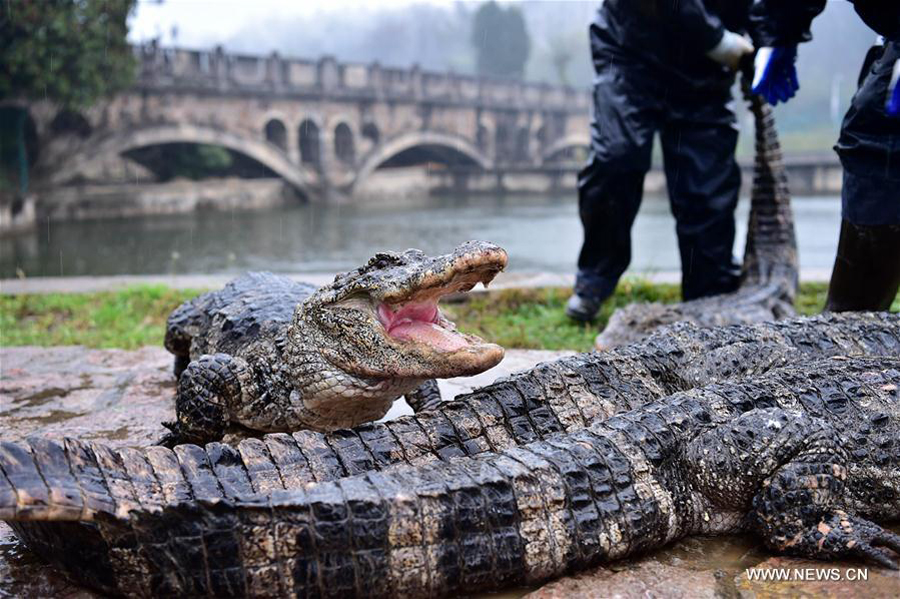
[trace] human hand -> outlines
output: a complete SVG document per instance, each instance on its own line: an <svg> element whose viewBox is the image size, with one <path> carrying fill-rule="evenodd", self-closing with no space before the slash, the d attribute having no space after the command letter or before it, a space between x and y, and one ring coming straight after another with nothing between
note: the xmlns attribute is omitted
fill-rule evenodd
<svg viewBox="0 0 900 599"><path fill-rule="evenodd" d="M761 95L772 105L787 101L794 96L799 87L795 64L797 47L793 46L765 47L759 49L754 60L754 76L751 88L754 93Z"/></svg>
<svg viewBox="0 0 900 599"><path fill-rule="evenodd" d="M737 69L740 59L745 55L752 53L754 50L752 43L745 37L732 31L726 30L719 44L707 53L708 57L732 69Z"/></svg>
<svg viewBox="0 0 900 599"><path fill-rule="evenodd" d="M892 76L888 87L888 91L886 101L886 111L889 116L900 118L900 58L894 64Z"/></svg>

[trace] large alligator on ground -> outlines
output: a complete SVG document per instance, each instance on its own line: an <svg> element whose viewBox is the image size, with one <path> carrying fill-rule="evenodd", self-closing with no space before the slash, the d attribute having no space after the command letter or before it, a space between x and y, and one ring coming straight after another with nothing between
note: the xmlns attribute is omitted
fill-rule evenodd
<svg viewBox="0 0 900 599"><path fill-rule="evenodd" d="M223 444L115 451L99 444L31 440L28 445L0 444L0 518L9 520L28 545L90 586L112 593L246 594L256 592L319 595L316 585L323 584L326 595L347 589L333 585L331 568L374 568L372 575L394 577L407 566L424 579L408 590L424 595L455 590L449 550L467 565L484 561L504 542L516 544L537 531L523 520L496 540L486 533L455 548L453 536L473 524L462 510L474 509L463 497L496 503L497 514L503 514L506 500L494 482L462 492L456 499L458 521L435 520L445 501L420 499L420 508L387 523L368 522L377 513L352 498L362 485L386 479L385 498L395 489L394 464L427 464L457 456L484 454L478 467L492 471L497 452L540 441L558 443L569 435L593 435L584 431L612 415L664 397L676 391L719 381L704 391L689 392L747 412L759 403L808 404L818 391L799 378L783 379L784 386L768 388L733 381L788 365L786 372L835 386L826 396L827 408L852 420L859 414L844 404L844 392L865 403L873 386L889 396L893 378L877 385L855 370L839 377L831 366L808 366L814 356L854 354L900 356L900 317L892 314L838 315L752 326L703 329L684 323L637 346L550 362L414 417L327 434L305 431L242 441L236 448ZM353 554L353 536L371 524L365 543L382 533L381 524L400 534L406 529L435 535L435 550L422 557L413 546L388 551L391 563L386 566L376 550ZM363 477L306 489L314 499L323 488L327 502L313 501L316 518L332 518L345 507L334 503L337 497L349 500L354 516L340 524L322 521L315 529L308 526L304 491L308 484L342 479L350 474ZM657 545L628 544L642 535L660 536L653 527L638 532L625 528L612 516L604 531L619 530L620 538L597 536L596 543L614 541L607 558ZM445 485L465 487L475 482L457 462L424 472L437 493ZM538 580L560 570L534 572L516 556L521 571L502 573L494 582ZM896 446L866 439L854 450L877 456L886 453L897 467ZM350 591L359 594L400 594L407 587L397 581ZM585 501L583 494L561 502L559 519ZM527 556L553 555L553 547L528 544ZM551 483L566 475L541 466L541 476ZM877 368L896 378L898 365L889 359ZM367 570L345 570L346 580L367 579ZM309 543L326 543L321 555L309 556ZM318 572L308 588L302 587L311 567ZM649 472L639 463L641 490ZM474 591L484 583L464 578ZM674 460L678 453L666 449L663 454ZM335 497L347 484L352 493ZM881 415L872 416L873 425L881 426ZM644 444L663 440L651 435ZM627 481L622 471L614 480Z"/></svg>
<svg viewBox="0 0 900 599"><path fill-rule="evenodd" d="M442 296L471 289L477 282L488 283L507 265L506 251L487 242L466 242L447 255L430 257L415 249L400 253L379 253L362 268L337 276L332 284L319 288L269 273L249 273L216 290L184 303L168 318L165 346L175 355L175 374L179 378L176 402L177 422L167 424L171 431L162 444L219 440L230 421L259 431L332 430L380 419L399 396L408 395L414 407L423 408L436 404L434 379L473 375L496 365L503 357L502 347L462 333L440 313L437 303Z"/></svg>
<svg viewBox="0 0 900 599"><path fill-rule="evenodd" d="M680 321L691 321L706 327L769 321L796 315L793 306L798 286L798 262L793 217L786 174L772 110L765 100L750 92L745 75L741 84L755 122L755 158L750 211L741 285L735 292L675 304L645 303L631 304L614 312L605 328L596 339L597 349L607 349L638 341L657 328Z"/></svg>

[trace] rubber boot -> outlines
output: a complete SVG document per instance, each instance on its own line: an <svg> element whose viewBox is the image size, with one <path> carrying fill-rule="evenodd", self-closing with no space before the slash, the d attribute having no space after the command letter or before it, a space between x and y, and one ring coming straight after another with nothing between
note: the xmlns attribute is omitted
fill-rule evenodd
<svg viewBox="0 0 900 599"><path fill-rule="evenodd" d="M841 227L838 249L829 287L825 310L834 312L849 311L884 311L889 309L900 287L900 225L855 225L843 219Z"/></svg>
<svg viewBox="0 0 900 599"><path fill-rule="evenodd" d="M573 320L584 323L593 321L602 305L602 301L573 294L567 302L565 312L568 317Z"/></svg>

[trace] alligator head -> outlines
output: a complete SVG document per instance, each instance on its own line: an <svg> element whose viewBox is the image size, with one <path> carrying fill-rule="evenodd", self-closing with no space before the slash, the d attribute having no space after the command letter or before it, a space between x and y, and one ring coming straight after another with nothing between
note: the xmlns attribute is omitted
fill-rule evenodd
<svg viewBox="0 0 900 599"><path fill-rule="evenodd" d="M449 294L468 291L478 283L488 284L507 264L507 254L502 248L486 242L470 241L459 246L451 253L434 257L413 249L400 253L378 253L365 265L353 271L336 276L334 282L317 290L297 311L292 342L309 346L312 336L317 351L334 367L356 376L379 378L443 378L476 374L496 365L503 358L503 348L474 336L462 333L442 314L438 304L440 298Z"/></svg>
<svg viewBox="0 0 900 599"><path fill-rule="evenodd" d="M477 374L498 364L505 353L501 347L460 331L442 314L438 302L445 295L471 290L478 282L488 284L507 264L507 254L502 248L486 242L470 241L459 246L451 253L434 257L417 250L377 254L363 267L336 277L333 283L319 289L297 309L289 334L292 367L305 408L315 414L313 423L309 417L304 424L312 428L332 428L330 422L362 421L379 417L377 412L388 407L393 399L414 390L425 380ZM321 374L311 375L310 368L318 369Z"/></svg>

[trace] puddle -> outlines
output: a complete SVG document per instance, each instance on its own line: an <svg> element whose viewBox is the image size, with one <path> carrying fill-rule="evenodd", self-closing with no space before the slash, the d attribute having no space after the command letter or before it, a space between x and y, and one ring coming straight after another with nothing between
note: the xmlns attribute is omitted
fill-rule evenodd
<svg viewBox="0 0 900 599"><path fill-rule="evenodd" d="M51 387L30 395L19 397L13 400L12 404L18 408L27 407L37 407L54 400L62 399L68 395L73 391L87 387L81 387L73 389L68 389L55 387ZM16 393L15 388L10 393Z"/></svg>

